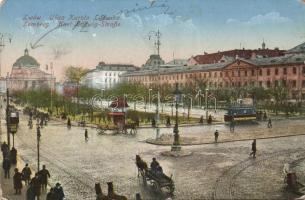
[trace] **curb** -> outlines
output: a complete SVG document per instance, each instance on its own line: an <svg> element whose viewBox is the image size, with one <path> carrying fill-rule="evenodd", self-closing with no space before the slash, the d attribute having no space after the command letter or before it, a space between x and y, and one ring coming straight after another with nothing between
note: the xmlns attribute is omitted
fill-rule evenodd
<svg viewBox="0 0 305 200"><path fill-rule="evenodd" d="M299 133L301 134L285 135L279 136L263 137L253 138L239 139L235 140L221 141L216 142L218 143L212 142L206 142L190 144L179 144L182 146L194 146L210 144L214 144L229 143L237 142L242 141L250 141L254 139L259 140L273 139L276 138L292 137L305 135L305 133ZM146 140L145 142L152 145L159 146L170 146L173 144L159 144L152 142Z"/></svg>

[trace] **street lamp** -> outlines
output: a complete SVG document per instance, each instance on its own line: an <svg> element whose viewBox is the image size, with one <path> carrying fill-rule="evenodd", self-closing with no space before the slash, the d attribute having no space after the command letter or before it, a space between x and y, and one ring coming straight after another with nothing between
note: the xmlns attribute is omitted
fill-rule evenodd
<svg viewBox="0 0 305 200"><path fill-rule="evenodd" d="M151 107L151 94L150 94L152 90L150 87L149 92L149 110Z"/></svg>
<svg viewBox="0 0 305 200"><path fill-rule="evenodd" d="M181 149L180 141L179 138L178 121L178 104L181 98L181 96L182 92L180 91L178 87L178 83L176 83L176 88L173 94L175 95L176 114L175 121L174 132L173 130L174 134L174 140L173 144L171 148L171 151L180 151Z"/></svg>
<svg viewBox="0 0 305 200"><path fill-rule="evenodd" d="M206 114L206 121L208 118L208 90L210 89L206 88L205 91L205 100Z"/></svg>
<svg viewBox="0 0 305 200"><path fill-rule="evenodd" d="M37 172L41 171L40 170L40 138L41 136L39 124L38 123L36 124L37 128Z"/></svg>
<svg viewBox="0 0 305 200"><path fill-rule="evenodd" d="M12 133L13 139L13 148L14 146L14 136L17 131L18 119L18 117L17 113L13 112L11 112L10 115L9 123L10 133Z"/></svg>

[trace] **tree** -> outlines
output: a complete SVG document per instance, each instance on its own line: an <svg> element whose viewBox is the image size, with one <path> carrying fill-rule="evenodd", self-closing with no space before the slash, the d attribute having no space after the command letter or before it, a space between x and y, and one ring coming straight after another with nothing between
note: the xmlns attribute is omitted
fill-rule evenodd
<svg viewBox="0 0 305 200"><path fill-rule="evenodd" d="M288 91L287 87L286 87L281 84L279 84L279 85L272 88L270 88L270 95L274 98L275 104L275 111L277 116L278 112L279 106L282 106L283 104L283 102L285 102L288 96Z"/></svg>
<svg viewBox="0 0 305 200"><path fill-rule="evenodd" d="M76 90L77 106L78 108L79 102L79 86L81 81L84 76L88 73L89 69L85 69L81 67L68 66L70 67L66 68L65 73L66 80L69 82L76 84Z"/></svg>

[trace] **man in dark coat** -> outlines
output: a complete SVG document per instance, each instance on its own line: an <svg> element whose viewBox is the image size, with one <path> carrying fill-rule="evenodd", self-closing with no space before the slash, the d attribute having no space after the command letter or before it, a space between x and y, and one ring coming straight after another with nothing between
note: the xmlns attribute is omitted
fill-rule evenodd
<svg viewBox="0 0 305 200"><path fill-rule="evenodd" d="M30 184L33 188L34 194L35 197L39 198L41 194L41 184L40 179L38 173L37 174L36 172L35 177L33 177L30 183Z"/></svg>
<svg viewBox="0 0 305 200"><path fill-rule="evenodd" d="M89 130L85 129L85 140L87 141L89 139L88 135L88 131Z"/></svg>
<svg viewBox="0 0 305 200"><path fill-rule="evenodd" d="M15 194L21 194L22 184L22 175L18 170L18 168L15 168L15 173L13 177L13 181L15 192Z"/></svg>
<svg viewBox="0 0 305 200"><path fill-rule="evenodd" d="M46 190L48 181L48 178L50 178L50 174L48 170L47 170L45 165L43 165L43 169L39 171L39 174L42 187L43 190Z"/></svg>
<svg viewBox="0 0 305 200"><path fill-rule="evenodd" d="M25 166L22 170L22 175L24 182L25 180L25 185L28 185L31 179L31 174L32 174L31 170L28 166L28 164L27 162Z"/></svg>
<svg viewBox="0 0 305 200"><path fill-rule="evenodd" d="M3 156L3 158L7 156L9 153L9 148L7 144L5 143L7 142L3 142L2 146L1 144L1 149Z"/></svg>
<svg viewBox="0 0 305 200"><path fill-rule="evenodd" d="M54 188L50 188L50 191L47 193L46 200L55 200Z"/></svg>
<svg viewBox="0 0 305 200"><path fill-rule="evenodd" d="M71 121L69 117L68 118L67 123L67 127L70 128L71 128Z"/></svg>
<svg viewBox="0 0 305 200"><path fill-rule="evenodd" d="M3 167L5 175L5 178L10 178L10 171L11 163L9 158L7 156L5 159L4 157L3 163Z"/></svg>
<svg viewBox="0 0 305 200"><path fill-rule="evenodd" d="M156 158L153 158L150 166L152 171L155 172L157 171L157 166L158 168L159 164L156 160Z"/></svg>
<svg viewBox="0 0 305 200"><path fill-rule="evenodd" d="M56 187L54 189L54 198L55 196L54 200L63 200L65 196L64 193L63 189L60 184L61 183L56 183Z"/></svg>
<svg viewBox="0 0 305 200"><path fill-rule="evenodd" d="M219 133L217 129L214 134L215 138L215 143L219 142L218 141Z"/></svg>
<svg viewBox="0 0 305 200"><path fill-rule="evenodd" d="M16 165L17 161L17 151L13 146L10 152L10 154L11 164Z"/></svg>
<svg viewBox="0 0 305 200"><path fill-rule="evenodd" d="M256 139L254 139L252 143L252 153L251 151L250 156L253 155L253 158L256 158L256 150L257 152L256 143Z"/></svg>

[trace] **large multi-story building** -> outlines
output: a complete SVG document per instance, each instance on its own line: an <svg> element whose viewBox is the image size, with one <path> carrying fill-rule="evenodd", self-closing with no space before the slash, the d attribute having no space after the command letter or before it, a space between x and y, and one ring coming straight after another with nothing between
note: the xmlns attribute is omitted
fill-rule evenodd
<svg viewBox="0 0 305 200"><path fill-rule="evenodd" d="M10 74L7 78L7 86L9 89L14 91L21 90L35 89L42 88L54 88L55 84L55 77L50 74L43 71L39 68L40 66L36 59L29 55L29 50L25 48L24 55L17 59L15 63L13 65L12 70Z"/></svg>
<svg viewBox="0 0 305 200"><path fill-rule="evenodd" d="M304 43L287 51L282 55L269 57L265 56L253 56L249 58L241 58L238 54L233 57L222 57L218 62L210 64L198 64L186 66L182 65L178 66L170 66L162 65L158 68L144 69L124 74L122 77L125 81L143 84L149 87L157 84L174 86L176 82L183 87L191 87L196 88L196 86L203 82L211 88L234 87L256 86L260 86L267 88L280 84L280 82L290 88L290 93L292 97L297 98L301 97L305 98L305 43Z"/></svg>
<svg viewBox="0 0 305 200"><path fill-rule="evenodd" d="M135 71L138 68L133 65L125 64L105 64L104 62L100 62L96 68L88 72L82 79L82 84L88 87L99 89L106 89L111 88L120 82L120 77L123 73Z"/></svg>

